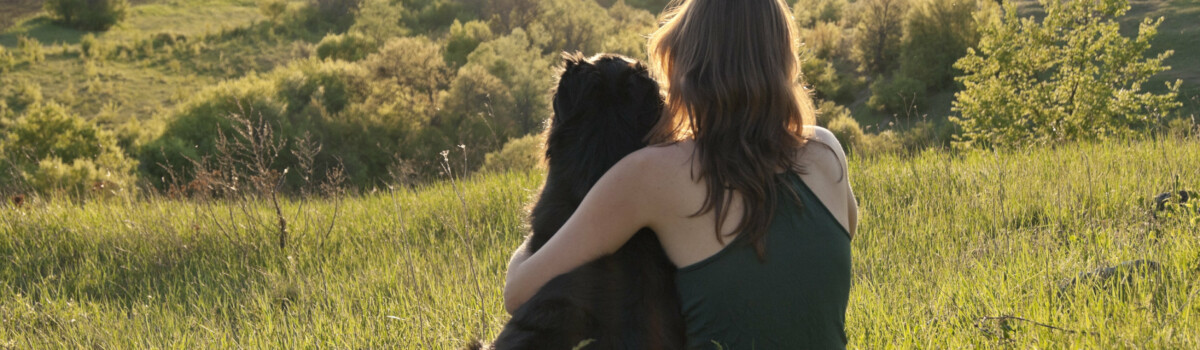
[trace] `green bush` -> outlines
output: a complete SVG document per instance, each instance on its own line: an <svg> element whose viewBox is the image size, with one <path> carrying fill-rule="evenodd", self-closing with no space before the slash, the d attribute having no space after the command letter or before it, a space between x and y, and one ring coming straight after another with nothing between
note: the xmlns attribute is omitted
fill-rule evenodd
<svg viewBox="0 0 1200 350"><path fill-rule="evenodd" d="M896 74L890 79L878 79L870 85L871 95L867 105L873 109L902 116L911 117L924 105L925 101L927 88L922 81L900 74Z"/></svg>
<svg viewBox="0 0 1200 350"><path fill-rule="evenodd" d="M841 144L845 152L850 153L855 151L864 138L864 134L858 122L849 115L842 115L831 119L827 127L835 136Z"/></svg>
<svg viewBox="0 0 1200 350"><path fill-rule="evenodd" d="M971 50L954 65L966 73L958 79L966 88L957 94L952 106L962 117L951 118L963 131L954 144L961 148L1005 146L1129 136L1136 130L1158 123L1180 105L1176 98L1181 82L1168 83L1165 93L1147 92L1141 87L1153 76L1167 69L1161 62L1173 52L1169 50L1149 59L1145 57L1162 19L1145 18L1135 39L1121 36L1116 18L1124 14L1129 7L1127 0L1082 0L1058 1L1040 0L1048 15L1041 21L1017 18L1015 4L1006 6L1004 20L983 28L978 50Z"/></svg>
<svg viewBox="0 0 1200 350"><path fill-rule="evenodd" d="M268 18L273 22L277 21L281 15L282 15L286 12L288 4L287 0L259 0L258 4L259 12L264 16Z"/></svg>
<svg viewBox="0 0 1200 350"><path fill-rule="evenodd" d="M904 35L901 46L900 65L901 74L924 83L929 89L943 89L952 85L954 77L961 74L953 66L954 62L966 54L968 49L977 45L979 38L978 24L994 21L999 9L995 2L988 0L917 0L904 19Z"/></svg>
<svg viewBox="0 0 1200 350"><path fill-rule="evenodd" d="M443 56L444 60L454 66L460 66L466 63L468 55L476 49L480 43L493 39L493 34L490 28L485 22L477 21L470 21L464 24L456 20L450 27L449 35L446 40L445 49Z"/></svg>
<svg viewBox="0 0 1200 350"><path fill-rule="evenodd" d="M319 43L316 48L316 54L321 59L330 59L350 61L356 61L361 60L377 50L378 46L376 41L362 34L355 32L341 34L334 34L326 35Z"/></svg>
<svg viewBox="0 0 1200 350"><path fill-rule="evenodd" d="M828 128L829 124L832 120L845 117L850 118L850 113L849 109L832 101L821 100L818 106L816 117L816 125Z"/></svg>
<svg viewBox="0 0 1200 350"><path fill-rule="evenodd" d="M34 63L43 61L45 58L44 50L41 44L37 39L24 36L18 36L18 50L21 50L27 62Z"/></svg>
<svg viewBox="0 0 1200 350"><path fill-rule="evenodd" d="M1167 129L1169 134L1181 137L1194 137L1200 135L1200 125L1197 124L1193 118L1185 118L1181 117L1173 119L1167 123Z"/></svg>
<svg viewBox="0 0 1200 350"><path fill-rule="evenodd" d="M108 55L110 48L96 38L94 34L88 33L81 38L80 45L80 53L84 58L97 59L104 59Z"/></svg>
<svg viewBox="0 0 1200 350"><path fill-rule="evenodd" d="M532 133L540 130L550 115L549 92L552 86L554 75L551 62L532 41L524 30L517 29L508 35L481 44L468 58L468 64L479 65L498 78L506 85L516 104L511 118L518 121L520 128L517 135Z"/></svg>
<svg viewBox="0 0 1200 350"><path fill-rule="evenodd" d="M44 4L45 11L55 20L68 26L78 29L100 31L107 30L121 21L125 18L128 6L127 0L46 0Z"/></svg>
<svg viewBox="0 0 1200 350"><path fill-rule="evenodd" d="M462 144L473 146L477 157L471 160L471 164L479 164L482 160L483 152L489 152L498 148L509 138L528 132L522 128L516 114L516 103L504 83L481 66L472 64L462 68L444 98L445 106L433 124L441 130L446 138L446 146Z"/></svg>
<svg viewBox="0 0 1200 350"><path fill-rule="evenodd" d="M533 134L522 137L513 139L506 143L501 150L493 152L487 154L482 170L488 172L519 171L540 168L544 166L543 158L544 152L543 146L544 142L541 134Z"/></svg>
<svg viewBox="0 0 1200 350"><path fill-rule="evenodd" d="M43 101L43 96L41 88L39 84L23 79L17 79L14 84L5 86L0 89L0 94L3 98L5 109L14 115L18 115L25 112L28 107L38 104Z"/></svg>
<svg viewBox="0 0 1200 350"><path fill-rule="evenodd" d="M854 98L853 87L854 83L849 76L843 74L839 74L832 62L822 59L814 57L806 57L802 63L801 69L803 73L804 82L814 91L817 98L832 100L841 103L848 104L853 102Z"/></svg>
<svg viewBox="0 0 1200 350"><path fill-rule="evenodd" d="M2 46L0 46L0 73L7 73L16 65L17 61L16 57L9 51Z"/></svg>
<svg viewBox="0 0 1200 350"><path fill-rule="evenodd" d="M543 53L552 53L580 51L590 55L596 53L602 52L605 41L617 29L616 24L611 17L606 15L605 9L592 0L555 0L539 2L539 14L535 21L526 27L531 37L540 38L545 42Z"/></svg>
<svg viewBox="0 0 1200 350"><path fill-rule="evenodd" d="M614 22L613 32L605 38L602 44L602 52L615 53L641 60L646 60L646 43L645 36L657 29L657 23L654 15L646 10L627 5L623 2L618 2L608 8L608 16L612 18Z"/></svg>
<svg viewBox="0 0 1200 350"><path fill-rule="evenodd" d="M114 137L78 116L69 113L60 104L39 104L29 107L27 112L6 128L0 147L15 169L21 173L23 178L41 192L64 190L74 194L82 194L88 189L100 189L109 190L132 189L135 182L133 172L136 162L127 158L117 145Z"/></svg>
<svg viewBox="0 0 1200 350"><path fill-rule="evenodd" d="M898 154L906 149L901 138L894 130L886 130L876 134L864 134L859 140L856 146L855 152L859 157L870 156L876 156L894 154Z"/></svg>
<svg viewBox="0 0 1200 350"><path fill-rule="evenodd" d="M843 14L849 6L848 0L798 0L793 6L793 14L797 24L803 28L811 28L821 22L838 22L843 18Z"/></svg>

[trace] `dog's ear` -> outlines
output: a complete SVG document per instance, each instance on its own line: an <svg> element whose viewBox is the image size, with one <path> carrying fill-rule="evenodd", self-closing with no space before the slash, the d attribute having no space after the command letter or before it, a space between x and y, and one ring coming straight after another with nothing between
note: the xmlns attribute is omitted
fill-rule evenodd
<svg viewBox="0 0 1200 350"><path fill-rule="evenodd" d="M564 51L562 53L562 57L564 61L564 73L582 64L586 63L587 59L583 55L581 52L577 51L570 53Z"/></svg>

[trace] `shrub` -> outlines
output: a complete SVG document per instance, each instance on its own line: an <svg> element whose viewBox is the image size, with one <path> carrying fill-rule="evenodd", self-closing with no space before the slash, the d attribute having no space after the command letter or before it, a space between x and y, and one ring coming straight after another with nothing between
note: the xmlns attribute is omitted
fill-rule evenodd
<svg viewBox="0 0 1200 350"><path fill-rule="evenodd" d="M0 46L0 73L6 73L10 71L16 64L17 59L11 52L7 50L2 46Z"/></svg>
<svg viewBox="0 0 1200 350"><path fill-rule="evenodd" d="M110 28L124 19L126 15L128 4L127 0L46 0L44 6L45 11L55 20L68 26L84 30L102 31Z"/></svg>
<svg viewBox="0 0 1200 350"><path fill-rule="evenodd" d="M511 34L481 44L468 58L468 64L476 64L486 69L489 73L498 78L506 85L516 104L512 116L521 125L517 135L535 132L541 128L549 117L550 103L548 94L553 84L553 72L550 60L534 45L524 30L516 29Z"/></svg>
<svg viewBox="0 0 1200 350"><path fill-rule="evenodd" d="M81 38L80 45L80 52L83 57L95 59L102 59L106 57L110 49L96 38L94 34L88 33Z"/></svg>
<svg viewBox="0 0 1200 350"><path fill-rule="evenodd" d="M605 9L592 0L555 0L539 2L539 12L536 20L527 27L531 37L544 38L546 43L543 47L545 53L551 53L580 51L589 54L602 52L605 40L616 27L616 23L606 13Z"/></svg>
<svg viewBox="0 0 1200 350"><path fill-rule="evenodd" d="M43 61L45 56L43 48L40 42L36 39L25 36L18 36L18 49L25 55L25 59L30 63L34 63Z"/></svg>
<svg viewBox="0 0 1200 350"><path fill-rule="evenodd" d="M831 119L827 127L835 136L841 144L845 152L850 153L855 151L863 140L864 134L858 122L849 115L844 115Z"/></svg>
<svg viewBox="0 0 1200 350"><path fill-rule="evenodd" d="M832 101L821 100L819 104L816 116L816 125L828 128L830 121L843 117L848 118L850 117L850 113L849 109Z"/></svg>
<svg viewBox="0 0 1200 350"><path fill-rule="evenodd" d="M799 26L805 28L811 28L820 22L838 22L843 18L843 13L848 6L848 1L844 0L798 0L793 6L793 14L796 21Z"/></svg>
<svg viewBox="0 0 1200 350"><path fill-rule="evenodd" d="M319 43L316 48L317 56L321 59L329 59L351 61L356 61L361 60L378 49L378 45L376 41L362 34L354 32L342 34L334 34L326 35Z"/></svg>
<svg viewBox="0 0 1200 350"><path fill-rule="evenodd" d="M901 153L905 148L900 137L894 130L886 130L876 134L864 134L856 146L856 155L860 156L875 156Z"/></svg>
<svg viewBox="0 0 1200 350"><path fill-rule="evenodd" d="M804 82L813 90L816 92L816 97L835 101L842 103L850 103L854 101L853 82L850 77L838 73L835 67L832 63L822 59L813 57L806 57L802 63L801 69L803 73Z"/></svg>
<svg viewBox="0 0 1200 350"><path fill-rule="evenodd" d="M927 88L923 82L901 74L896 74L890 79L878 79L870 85L872 95L866 105L878 111L902 115L911 117L925 102Z"/></svg>
<svg viewBox="0 0 1200 350"><path fill-rule="evenodd" d="M828 60L844 56L843 30L837 23L820 21L811 29L805 30L803 34L803 44L810 52L818 58Z"/></svg>
<svg viewBox="0 0 1200 350"><path fill-rule="evenodd" d="M443 57L446 62L456 66L460 66L466 63L468 55L476 49L481 43L492 39L493 34L490 28L486 23L479 21L471 21L464 24L456 20L450 27L449 35L446 41L445 50Z"/></svg>
<svg viewBox="0 0 1200 350"><path fill-rule="evenodd" d="M83 190L95 187L110 189L131 188L134 182L132 171L137 163L125 157L111 135L76 115L70 114L60 104L38 104L31 107L7 129L0 145L5 155L35 188L44 192L62 189L81 195Z"/></svg>
<svg viewBox="0 0 1200 350"><path fill-rule="evenodd" d="M501 150L493 152L487 154L482 170L488 172L520 171L541 168L544 166L543 157L544 152L543 145L544 143L541 134L531 134L526 136L513 139L507 142Z"/></svg>
<svg viewBox="0 0 1200 350"><path fill-rule="evenodd" d="M657 23L653 14L645 10L627 5L623 2L617 2L608 8L608 16L614 20L614 33L605 38L602 45L602 52L615 53L642 60L646 60L646 44L645 35L654 31L657 27Z"/></svg>
<svg viewBox="0 0 1200 350"><path fill-rule="evenodd" d="M0 89L0 96L4 96L3 101L7 110L14 114L23 114L28 107L38 104L43 101L43 96L41 88L37 83L31 82L25 79L19 79L13 84Z"/></svg>
<svg viewBox="0 0 1200 350"><path fill-rule="evenodd" d="M979 147L1006 146L1130 135L1135 129L1157 123L1181 104L1175 99L1181 82L1167 83L1166 93L1143 92L1142 86L1149 78L1167 69L1161 62L1173 52L1168 50L1152 58L1144 57L1162 19L1145 18L1135 39L1120 36L1118 18L1129 8L1127 0L1072 0L1064 2L1041 0L1047 15L1040 23L1031 19L1018 19L1014 4L1006 6L1004 21L984 27L978 50L971 50L954 65L967 74L959 79L966 88L957 94L952 107L962 116L950 119L961 127L962 133L954 142L957 147Z"/></svg>
<svg viewBox="0 0 1200 350"><path fill-rule="evenodd" d="M508 138L525 132L515 114L516 104L511 95L507 86L499 79L489 73L481 66L472 64L461 68L444 99L445 105L434 124L444 131L451 145L464 144L473 146L486 152L496 149ZM479 164L480 158L472 163ZM483 156L481 152L474 153Z"/></svg>
<svg viewBox="0 0 1200 350"><path fill-rule="evenodd" d="M388 0L363 0L360 11L349 31L362 33L381 43L389 38L409 36L410 30L401 23L400 19L407 16L408 12L404 7L404 2L395 2Z"/></svg>
<svg viewBox="0 0 1200 350"><path fill-rule="evenodd" d="M286 12L288 4L286 0L259 0L258 4L259 12L273 22L277 21L280 16Z"/></svg>

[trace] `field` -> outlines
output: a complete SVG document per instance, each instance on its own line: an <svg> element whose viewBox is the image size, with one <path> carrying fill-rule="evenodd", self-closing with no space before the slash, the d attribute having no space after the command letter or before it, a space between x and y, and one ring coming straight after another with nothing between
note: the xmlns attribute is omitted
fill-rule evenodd
<svg viewBox="0 0 1200 350"><path fill-rule="evenodd" d="M284 202L283 211L291 231L285 248L280 249L272 209L263 201L178 201L160 197L121 196L78 203L51 198L34 198L21 207L0 206L0 348L457 348L472 339L493 337L507 317L501 307L501 289L507 256L523 236L524 210L537 193L541 172L474 175L406 189L383 189L363 194ZM1141 141L1075 145L1007 152L951 153L934 149L912 157L851 158L852 178L862 209L860 231L853 245L854 273L847 327L851 348L1135 348L1184 349L1200 347L1200 245L1197 214L1151 216L1151 196L1176 188L1200 188L1200 139L1163 138ZM1154 260L1159 270L1129 270L1107 280L1082 278L1067 287L1059 285L1083 272L1137 259Z"/></svg>

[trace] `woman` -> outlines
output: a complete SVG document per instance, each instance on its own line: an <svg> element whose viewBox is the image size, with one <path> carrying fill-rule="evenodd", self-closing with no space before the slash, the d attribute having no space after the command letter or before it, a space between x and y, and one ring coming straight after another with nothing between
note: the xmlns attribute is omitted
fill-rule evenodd
<svg viewBox="0 0 1200 350"><path fill-rule="evenodd" d="M650 65L666 91L667 105L663 118L651 134L651 146L627 156L604 175L557 234L531 256L522 244L511 259L505 289L506 310L515 310L554 277L617 250L641 227L653 228L678 272L676 277L691 349L720 345L724 348L845 348L844 319L850 283L850 239L856 230L857 210L840 144L828 130L810 125L814 117L813 103L798 83L800 76L795 27L782 0L685 0L664 16L665 21L649 40Z"/></svg>

